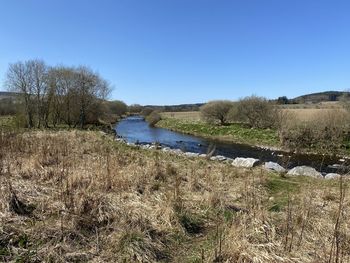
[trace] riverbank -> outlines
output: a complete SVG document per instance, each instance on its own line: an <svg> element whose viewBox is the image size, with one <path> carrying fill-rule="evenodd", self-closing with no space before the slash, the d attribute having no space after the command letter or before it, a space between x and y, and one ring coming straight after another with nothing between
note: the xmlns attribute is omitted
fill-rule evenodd
<svg viewBox="0 0 350 263"><path fill-rule="evenodd" d="M189 120L167 117L164 118L156 124L157 127L163 128L182 133L223 142L244 144L274 151L281 151L293 154L294 152L284 148L281 145L277 130L271 129L257 129L248 127L243 124L236 123L223 126L213 125L197 120ZM340 158L344 158L348 159L350 156L350 141L344 142L344 147L332 152L326 153L324 149L313 148L311 149L298 149L298 153L305 154L321 154L336 155Z"/></svg>
<svg viewBox="0 0 350 263"><path fill-rule="evenodd" d="M278 135L276 130L270 129L255 129L247 127L242 124L232 124L225 126L220 126L208 124L204 122L198 121L183 120L174 118L164 118L158 122L156 126L161 128L165 128L170 130L192 135L221 141L226 142L230 142L250 145L253 146L267 147L273 149L280 149L279 140Z"/></svg>
<svg viewBox="0 0 350 263"><path fill-rule="evenodd" d="M36 131L1 136L0 173L0 261L38 262L42 261L61 262L251 262L322 262L325 258L334 257L333 239L337 243L344 262L350 260L350 230L345 217L350 211L349 202L344 201L339 205L340 190L349 188L345 180L340 188L337 180L323 180L300 176L283 176L263 170L259 167L250 169L237 168L227 163L215 162L201 158L190 158L156 150L146 150L130 147L98 132L86 131Z"/></svg>

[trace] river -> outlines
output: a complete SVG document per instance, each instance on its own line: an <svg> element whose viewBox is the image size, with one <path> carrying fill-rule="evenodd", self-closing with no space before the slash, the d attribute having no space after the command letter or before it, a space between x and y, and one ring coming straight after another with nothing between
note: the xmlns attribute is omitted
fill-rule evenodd
<svg viewBox="0 0 350 263"><path fill-rule="evenodd" d="M243 144L231 143L212 140L184 134L157 127L150 127L146 121L142 117L136 116L131 116L120 121L115 127L117 134L128 142L132 143L149 144L157 142L162 146L169 147L173 149L180 149L188 152L203 153L207 153L208 149L215 147L215 155L222 155L229 158L242 157L250 157L259 159L264 162L269 161L276 162L286 168L290 168L301 165L305 165L313 167L317 170L325 173L332 172L341 172L339 168L343 163L338 157L334 156L310 154L294 154L286 152L260 148Z"/></svg>

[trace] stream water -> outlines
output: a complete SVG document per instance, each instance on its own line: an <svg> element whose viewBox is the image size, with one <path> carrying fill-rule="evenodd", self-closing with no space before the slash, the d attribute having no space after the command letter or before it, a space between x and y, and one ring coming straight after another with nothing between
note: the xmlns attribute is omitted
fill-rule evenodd
<svg viewBox="0 0 350 263"><path fill-rule="evenodd" d="M250 157L259 159L264 162L269 161L276 162L286 168L290 168L301 165L305 165L313 167L317 170L325 173L332 172L344 173L347 170L344 166L344 161L338 157L334 156L311 154L296 154L257 147L242 144L230 143L207 139L180 133L161 128L154 127L150 127L146 121L142 117L136 116L131 116L120 121L115 128L118 136L124 138L127 142L143 144L159 143L160 145L189 152L201 153L207 153L208 149L215 147L215 155L222 155L229 158L242 157Z"/></svg>

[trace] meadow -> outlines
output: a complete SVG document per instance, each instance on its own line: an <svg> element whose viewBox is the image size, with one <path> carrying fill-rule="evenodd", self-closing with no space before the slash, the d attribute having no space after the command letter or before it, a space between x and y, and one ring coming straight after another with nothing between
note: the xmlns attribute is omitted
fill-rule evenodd
<svg viewBox="0 0 350 263"><path fill-rule="evenodd" d="M46 130L16 133L0 132L0 260L4 262L350 262L350 227L347 215L350 211L350 203L348 193L348 180L322 180L306 177L289 177L265 171L262 167L248 169L236 168L228 163L221 163L199 158L188 158L155 150L142 150L136 147L129 147L100 132L76 131L51 131Z"/></svg>
<svg viewBox="0 0 350 263"><path fill-rule="evenodd" d="M286 113L290 113L299 121L308 121L313 119L321 115L325 115L330 112L337 110L343 111L344 110L339 103L321 103L316 105L312 104L311 105L305 104L298 104L286 105L280 108ZM188 121L201 121L200 111L191 111L187 112L163 112L162 115L165 118L173 118Z"/></svg>

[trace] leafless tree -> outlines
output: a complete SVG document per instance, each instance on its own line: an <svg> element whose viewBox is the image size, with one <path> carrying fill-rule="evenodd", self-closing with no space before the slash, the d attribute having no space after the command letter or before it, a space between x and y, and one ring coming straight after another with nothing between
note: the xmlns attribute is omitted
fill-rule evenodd
<svg viewBox="0 0 350 263"><path fill-rule="evenodd" d="M34 126L34 109L35 111L34 104L33 95L34 91L33 89L34 85L33 84L33 80L30 74L30 70L26 62L16 62L18 63L10 64L6 76L6 85L9 91L14 91L20 93L21 97L23 98L26 116L27 118L27 126L30 128Z"/></svg>
<svg viewBox="0 0 350 263"><path fill-rule="evenodd" d="M88 122L97 122L103 110L101 106L103 101L109 93L110 89L108 82L90 69L83 66L77 68L63 67L48 67L42 60L30 60L25 62L18 62L10 65L7 74L7 85L9 90L19 92L23 98L25 107L25 113L27 117L27 127L34 127L35 125L39 128L43 126L47 127L50 121L54 126L62 121L70 126L73 125L83 127Z"/></svg>
<svg viewBox="0 0 350 263"><path fill-rule="evenodd" d="M209 102L201 107L200 110L203 119L204 119L209 122L213 123L218 122L222 125L226 124L228 120L228 114L231 109L233 106L233 102L225 100L221 100L217 101L213 101Z"/></svg>
<svg viewBox="0 0 350 263"><path fill-rule="evenodd" d="M122 101L118 100L116 101L111 101L109 104L109 109L112 114L117 114L115 115L121 116L127 112L128 106Z"/></svg>
<svg viewBox="0 0 350 263"><path fill-rule="evenodd" d="M278 109L270 102L266 99L262 97L255 96L251 96L240 100L237 105L237 112L238 118L249 123L252 127L259 128L270 128L275 125L276 117L278 113Z"/></svg>
<svg viewBox="0 0 350 263"><path fill-rule="evenodd" d="M92 112L93 108L97 106L98 102L98 99L105 99L108 94L110 90L108 82L100 77L97 73L95 73L87 67L81 66L76 71L76 89L78 97L79 113L80 111L78 124L82 128L86 123L89 111ZM92 116L90 117L94 118L97 116Z"/></svg>
<svg viewBox="0 0 350 263"><path fill-rule="evenodd" d="M48 85L48 68L44 62L40 60L31 60L26 62L26 66L28 70L29 77L33 86L32 89L36 107L37 123L37 127L39 128L43 125L47 127L48 123L50 105L50 99L47 95L49 90Z"/></svg>

